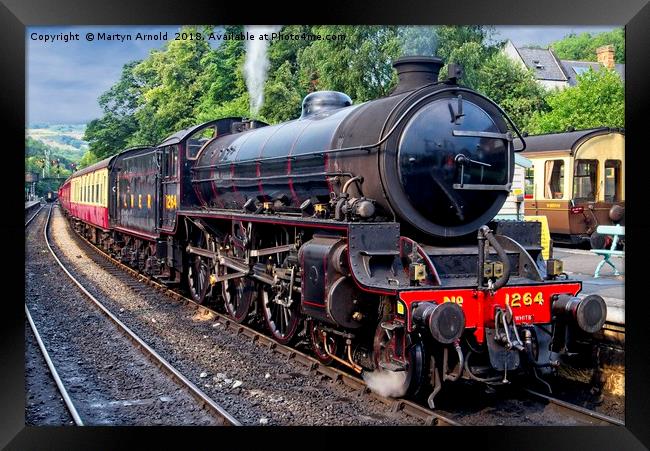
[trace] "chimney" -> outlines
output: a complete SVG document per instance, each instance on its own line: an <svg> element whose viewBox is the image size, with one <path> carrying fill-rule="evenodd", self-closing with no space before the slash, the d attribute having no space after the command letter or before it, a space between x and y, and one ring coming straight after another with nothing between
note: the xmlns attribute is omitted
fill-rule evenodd
<svg viewBox="0 0 650 451"><path fill-rule="evenodd" d="M396 69L398 76L398 83L391 95L397 94L408 91L414 90L428 84L438 81L439 72L443 64L442 59L436 57L416 56L408 56L397 59L392 65Z"/></svg>
<svg viewBox="0 0 650 451"><path fill-rule="evenodd" d="M597 59L599 63L609 69L614 69L615 65L615 50L614 46L610 44L600 47L596 49Z"/></svg>

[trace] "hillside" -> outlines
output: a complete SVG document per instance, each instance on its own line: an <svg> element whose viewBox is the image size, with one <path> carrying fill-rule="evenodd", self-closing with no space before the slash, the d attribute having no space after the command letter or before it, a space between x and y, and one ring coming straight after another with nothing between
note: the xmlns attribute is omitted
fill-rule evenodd
<svg viewBox="0 0 650 451"><path fill-rule="evenodd" d="M88 143L82 139L85 131L86 124L29 124L31 125L26 131L26 136L50 148L53 155L71 162L78 162L82 157L88 148ZM26 157L38 154L42 154L42 149L39 149L40 146L27 144L26 149Z"/></svg>

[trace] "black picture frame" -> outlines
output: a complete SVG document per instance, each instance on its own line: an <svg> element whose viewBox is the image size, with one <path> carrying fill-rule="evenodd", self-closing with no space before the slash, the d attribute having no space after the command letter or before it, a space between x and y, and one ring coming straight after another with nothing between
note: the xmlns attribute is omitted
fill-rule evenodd
<svg viewBox="0 0 650 451"><path fill-rule="evenodd" d="M621 1L607 0L506 0L446 2L415 0L342 3L272 2L263 11L255 4L163 0L155 3L138 0L100 1L3 0L0 10L0 26L3 67L0 71L0 91L3 137L2 166L2 210L6 210L0 222L0 243L3 272L0 355L1 387L0 445L12 449L77 449L130 447L135 441L146 440L146 448L163 446L168 449L178 438L188 448L198 440L207 448L228 442L227 448L250 447L250 441L308 448L316 446L365 446L369 439L378 440L383 447L422 447L451 446L530 450L541 449L644 449L650 446L650 396L645 393L650 384L649 319L643 282L649 267L644 258L650 222L645 196L650 150L647 142L650 68L647 46L650 42L650 6L646 0ZM25 27L36 25L102 25L181 24L204 23L208 17L214 23L248 23L469 24L514 25L626 25L626 119L627 197L626 296L630 301L627 307L625 427L491 427L469 428L416 429L350 428L314 433L304 428L256 428L253 435L241 430L217 431L212 428L112 428L24 427L24 311L20 299L24 298L23 225L18 223L21 195L25 121ZM280 432L287 438L281 440L271 439Z"/></svg>

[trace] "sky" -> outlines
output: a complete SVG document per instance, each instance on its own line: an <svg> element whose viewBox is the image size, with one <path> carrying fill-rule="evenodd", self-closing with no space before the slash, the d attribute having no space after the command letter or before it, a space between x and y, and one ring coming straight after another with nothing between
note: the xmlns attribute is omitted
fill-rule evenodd
<svg viewBox="0 0 650 451"><path fill-rule="evenodd" d="M86 123L102 114L96 99L120 78L122 66L126 63L146 57L151 50L162 48L165 42L159 40L134 40L137 33L157 34L166 32L170 41L181 26L99 26L43 27L27 27L26 38L27 51L26 58L27 90L26 99L28 124L38 123ZM571 33L589 32L593 34L611 30L614 26L496 26L497 39L511 39L516 46L532 44L545 46ZM134 39L130 41L86 40L87 33L92 33L96 37L100 32L111 34L117 33L130 34ZM81 40L65 42L60 38L53 42L44 41L46 35L54 36L76 32Z"/></svg>

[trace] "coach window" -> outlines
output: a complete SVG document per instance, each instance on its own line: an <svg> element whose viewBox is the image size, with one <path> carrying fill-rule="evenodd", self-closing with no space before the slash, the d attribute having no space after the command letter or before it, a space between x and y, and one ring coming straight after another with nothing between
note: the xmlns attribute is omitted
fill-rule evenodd
<svg viewBox="0 0 650 451"><path fill-rule="evenodd" d="M620 197L621 167L621 160L605 160L605 190L604 197L606 202L616 202L621 200Z"/></svg>
<svg viewBox="0 0 650 451"><path fill-rule="evenodd" d="M529 199L534 197L534 166L529 167L525 169L525 180L524 178L525 186L525 198Z"/></svg>
<svg viewBox="0 0 650 451"><path fill-rule="evenodd" d="M563 199L564 181L564 160L547 160L545 163L545 178L544 191L546 199Z"/></svg>
<svg viewBox="0 0 650 451"><path fill-rule="evenodd" d="M597 175L598 169L598 160L587 160L581 159L575 161L574 179L573 188L573 197L575 200L588 201L595 201L598 187L598 179Z"/></svg>
<svg viewBox="0 0 650 451"><path fill-rule="evenodd" d="M200 130L195 133L186 141L187 153L187 159L192 160L196 159L201 148L209 141L216 137L217 133L216 126L212 126L204 129Z"/></svg>

